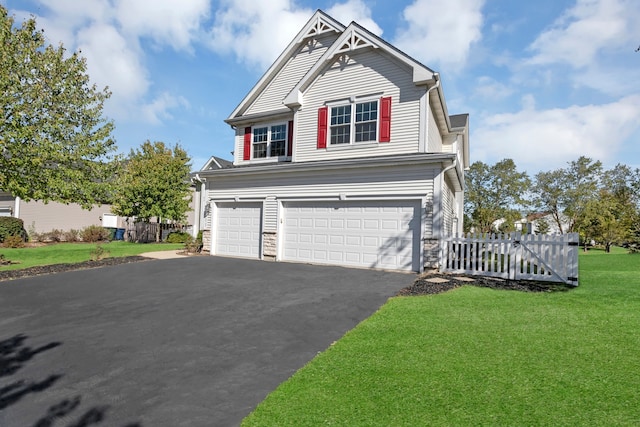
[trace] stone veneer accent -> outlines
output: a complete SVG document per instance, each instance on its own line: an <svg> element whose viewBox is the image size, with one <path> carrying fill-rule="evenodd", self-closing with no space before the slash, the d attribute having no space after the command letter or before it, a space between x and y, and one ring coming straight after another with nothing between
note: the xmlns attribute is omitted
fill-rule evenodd
<svg viewBox="0 0 640 427"><path fill-rule="evenodd" d="M439 239L433 238L426 238L423 240L424 250L424 268L439 268Z"/></svg>
<svg viewBox="0 0 640 427"><path fill-rule="evenodd" d="M202 230L202 239L203 247L202 251L205 252L210 252L211 244L211 234L210 230Z"/></svg>
<svg viewBox="0 0 640 427"><path fill-rule="evenodd" d="M263 232L262 236L263 238L263 258L266 260L276 260L277 251L276 247L277 241L277 232Z"/></svg>

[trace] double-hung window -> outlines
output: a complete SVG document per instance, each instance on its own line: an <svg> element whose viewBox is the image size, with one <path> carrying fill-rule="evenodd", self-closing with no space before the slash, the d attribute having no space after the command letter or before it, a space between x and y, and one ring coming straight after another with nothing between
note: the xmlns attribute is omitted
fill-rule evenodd
<svg viewBox="0 0 640 427"><path fill-rule="evenodd" d="M275 124L252 128L252 151L254 160L255 159L287 156L287 123Z"/></svg>
<svg viewBox="0 0 640 427"><path fill-rule="evenodd" d="M376 142L378 137L377 133L378 125L378 100L362 102L353 102L348 104L332 106L330 108L330 127L329 125L330 137L330 145L349 144L364 142Z"/></svg>

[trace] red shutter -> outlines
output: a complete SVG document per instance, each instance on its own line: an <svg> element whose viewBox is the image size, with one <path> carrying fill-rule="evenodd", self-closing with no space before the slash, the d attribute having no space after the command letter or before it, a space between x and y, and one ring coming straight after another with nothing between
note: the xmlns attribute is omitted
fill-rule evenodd
<svg viewBox="0 0 640 427"><path fill-rule="evenodd" d="M321 107L318 111L318 123L317 144L317 148L320 149L326 148L327 144L328 124L328 107L324 106L326 107Z"/></svg>
<svg viewBox="0 0 640 427"><path fill-rule="evenodd" d="M380 99L381 109L379 131L379 142L390 142L391 138L391 105L392 97L383 97Z"/></svg>
<svg viewBox="0 0 640 427"><path fill-rule="evenodd" d="M251 127L245 127L244 134L244 143L243 156L243 160L250 160L251 158L251 148L252 138Z"/></svg>
<svg viewBox="0 0 640 427"><path fill-rule="evenodd" d="M292 156L293 136L293 121L289 121L288 126L288 136L287 134L288 140L287 156Z"/></svg>

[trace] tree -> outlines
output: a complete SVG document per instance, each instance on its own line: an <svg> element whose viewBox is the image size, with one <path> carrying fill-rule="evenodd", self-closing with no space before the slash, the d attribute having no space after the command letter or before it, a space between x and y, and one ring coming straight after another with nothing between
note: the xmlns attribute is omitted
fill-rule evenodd
<svg viewBox="0 0 640 427"><path fill-rule="evenodd" d="M551 214L562 234L576 231L579 218L584 212L589 201L597 195L602 169L602 163L583 156L576 161L569 162L569 167L546 172L540 172L535 177L535 183L532 190L534 206L540 210Z"/></svg>
<svg viewBox="0 0 640 427"><path fill-rule="evenodd" d="M614 168L603 173L597 197L591 198L587 203L584 214L578 221L580 231L585 238L592 238L604 244L606 252L610 252L610 248L614 244L634 243L638 221L640 217L640 169L633 170L624 164L618 164Z"/></svg>
<svg viewBox="0 0 640 427"><path fill-rule="evenodd" d="M133 150L125 161L121 175L116 179L117 184L112 207L112 212L117 215L130 217L134 216L143 221L149 222L154 217L159 224L165 219L175 221L183 221L190 209L189 202L191 196L189 176L191 167L187 153L178 144L173 148L166 147L163 142L153 142L147 141L137 150ZM156 241L160 241L160 227L157 228Z"/></svg>
<svg viewBox="0 0 640 427"><path fill-rule="evenodd" d="M20 27L14 26L14 19L8 15L7 9L0 5L0 189L27 200L36 199L44 201L76 202L85 207L105 201L109 195L109 180L118 166L114 155L116 147L111 135L113 123L102 118L103 103L110 95L108 89L99 90L91 84L86 71L86 61L76 52L66 58L64 46L60 45L56 48L46 44L43 32L36 29L34 17L24 21Z"/></svg>
<svg viewBox="0 0 640 427"><path fill-rule="evenodd" d="M491 166L481 162L474 162L465 176L465 217L471 220L469 226L481 232L488 232L495 231L495 222L505 220L499 227L502 231L507 231L513 228L515 221L521 218L520 208L524 208L527 204L526 195L531 182L526 172L518 172L514 162L510 159L505 159Z"/></svg>
<svg viewBox="0 0 640 427"><path fill-rule="evenodd" d="M634 220L637 214L637 210L629 200L626 201L619 198L612 192L602 188L599 193L597 198L591 199L587 204L583 216L580 220L580 228L585 239L593 239L604 244L606 252L610 252L611 245L625 242L633 236Z"/></svg>

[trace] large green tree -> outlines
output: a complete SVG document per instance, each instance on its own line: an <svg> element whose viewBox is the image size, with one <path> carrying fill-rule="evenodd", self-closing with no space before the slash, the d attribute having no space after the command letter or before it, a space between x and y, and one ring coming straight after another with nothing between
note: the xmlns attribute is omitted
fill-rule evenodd
<svg viewBox="0 0 640 427"><path fill-rule="evenodd" d="M602 170L602 165L600 161L594 161L588 157L582 156L576 161L569 162L568 167L546 172L540 172L535 177L533 189L533 204L540 211L550 213L553 219L561 233L567 233L577 231L578 222L590 201L597 196Z"/></svg>
<svg viewBox="0 0 640 427"><path fill-rule="evenodd" d="M512 159L505 159L493 165L488 165L482 162L474 162L465 174L465 228L469 229L472 227L477 231L485 233L495 231L496 223L505 220L499 226L500 231L510 231L515 221L521 218L521 212L527 205L526 194L531 181L526 173L518 171Z"/></svg>
<svg viewBox="0 0 640 427"><path fill-rule="evenodd" d="M633 243L637 238L636 232L640 218L640 169L633 170L626 165L618 164L614 168L603 173L600 182L600 188L595 197L589 198L583 215L577 221L579 230L585 239L593 239L604 244L607 253L613 244Z"/></svg>
<svg viewBox="0 0 640 427"><path fill-rule="evenodd" d="M116 181L117 185L114 195L112 212L118 215L132 217L148 222L155 218L159 224L163 220L182 221L186 218L186 214L190 209L189 204L191 196L189 175L191 167L189 158L185 150L178 145L172 148L168 147L162 142L154 142L146 141L139 149L133 150L125 161L120 175ZM160 241L160 230L159 226L155 241Z"/></svg>
<svg viewBox="0 0 640 427"><path fill-rule="evenodd" d="M86 207L94 203L105 201L109 195L109 180L117 167L114 154L117 149L111 135L113 124L102 117L103 102L110 96L108 89L99 90L91 83L86 71L86 61L77 53L67 54L63 46L54 47L46 43L43 32L37 29L35 18L26 19L21 25L16 25L6 8L0 5L0 189L27 200L34 199L45 201L76 202Z"/></svg>

